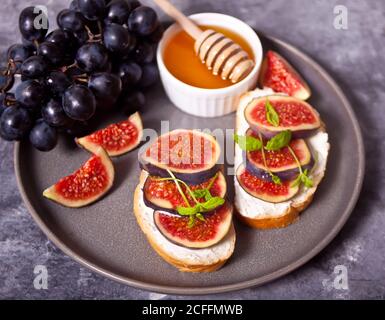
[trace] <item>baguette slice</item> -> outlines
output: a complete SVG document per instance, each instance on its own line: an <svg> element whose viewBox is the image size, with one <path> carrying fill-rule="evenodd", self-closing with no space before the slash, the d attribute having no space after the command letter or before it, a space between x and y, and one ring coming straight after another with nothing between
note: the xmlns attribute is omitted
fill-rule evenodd
<svg viewBox="0 0 385 320"><path fill-rule="evenodd" d="M265 229L286 227L298 219L299 213L307 208L312 201L315 192L324 175L330 146L328 142L328 135L323 128L318 133L306 140L307 143L313 155L316 159L316 163L311 175L313 182L313 188L306 189L302 186L296 196L287 201L279 203L271 203L261 200L250 195L240 186L236 177L234 175L235 193L235 197L234 204L238 218L249 226L259 229ZM277 94L269 88L259 89L245 93L241 98L238 107L236 115L236 133L243 136L249 127L244 117L244 111L247 105L255 98L273 94ZM235 147L234 170L242 163L242 151L237 144Z"/></svg>
<svg viewBox="0 0 385 320"><path fill-rule="evenodd" d="M209 272L217 270L228 260L234 251L236 235L235 234L234 226L232 225L227 235L217 244L209 248L197 249L191 249L179 246L171 242L162 235L154 224L153 215L153 209L146 206L143 201L143 193L142 189L145 181L148 175L146 171L142 170L140 177L140 181L135 191L134 198L134 213L138 223L148 240L153 249L167 262L182 271L187 272Z"/></svg>

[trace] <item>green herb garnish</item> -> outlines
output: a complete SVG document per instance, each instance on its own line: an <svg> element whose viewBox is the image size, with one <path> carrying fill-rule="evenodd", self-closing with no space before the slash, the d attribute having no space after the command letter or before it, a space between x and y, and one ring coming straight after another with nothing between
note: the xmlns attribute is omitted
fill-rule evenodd
<svg viewBox="0 0 385 320"><path fill-rule="evenodd" d="M286 130L279 133L272 138L268 141L265 147L265 149L271 151L275 151L287 146L288 146L291 140L292 136L292 134L290 130Z"/></svg>
<svg viewBox="0 0 385 320"><path fill-rule="evenodd" d="M176 178L174 174L169 170L167 170L170 176L166 178L153 179L156 181L166 181L170 180L174 181L176 185L178 190L187 206L188 207L178 206L176 209L179 214L185 216L189 216L188 228L191 228L194 224L196 218L202 221L206 220L202 214L203 213L211 211L224 204L225 200L220 197L213 197L209 191L213 185L215 181L218 176L218 173L214 176L207 187L207 188L192 190L188 185L188 184L181 180ZM188 200L186 195L182 189L180 183L184 185L187 191L193 200L195 204L193 207ZM204 198L206 202L200 202L196 199L201 199Z"/></svg>
<svg viewBox="0 0 385 320"><path fill-rule="evenodd" d="M269 123L275 127L278 127L280 122L279 116L277 112L272 105L268 99L267 97L266 99L265 106L266 118Z"/></svg>
<svg viewBox="0 0 385 320"><path fill-rule="evenodd" d="M309 177L309 173L308 169L303 170L298 158L293 150L290 146L288 146L289 150L291 153L297 164L299 170L299 174L295 180L293 182L291 186L294 187L295 187L301 184L302 183L306 186L304 187L310 188L313 186L313 182L311 178Z"/></svg>
<svg viewBox="0 0 385 320"><path fill-rule="evenodd" d="M239 146L242 150L247 151L254 151L259 150L262 148L262 144L261 140L251 136L244 136L236 134L234 134L233 138L235 139L234 140Z"/></svg>
<svg viewBox="0 0 385 320"><path fill-rule="evenodd" d="M267 164L266 158L264 150L264 148L261 148L262 157L264 164L265 168L266 168L268 173L272 179L273 183L278 184L276 185L281 185L281 181L279 177L278 176L273 174L273 173L269 168ZM263 144L263 139L261 134L259 134L260 139L262 142Z"/></svg>

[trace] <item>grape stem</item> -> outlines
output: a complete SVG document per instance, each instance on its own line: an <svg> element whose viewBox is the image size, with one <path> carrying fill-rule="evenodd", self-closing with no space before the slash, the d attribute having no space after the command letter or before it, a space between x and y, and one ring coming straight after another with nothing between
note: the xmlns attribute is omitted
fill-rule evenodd
<svg viewBox="0 0 385 320"><path fill-rule="evenodd" d="M93 34L93 33L88 26L85 26L86 32L87 30L88 38L88 42L101 42L101 36L102 38L101 31L99 24L101 22L98 22L99 34Z"/></svg>
<svg viewBox="0 0 385 320"><path fill-rule="evenodd" d="M62 67L61 71L64 72L65 72L70 69L76 67L77 67L77 63L75 61L74 63L68 66L66 66Z"/></svg>
<svg viewBox="0 0 385 320"><path fill-rule="evenodd" d="M173 178L177 188L183 199L188 207L191 207L189 202L180 185L173 173L169 170L167 170L170 176Z"/></svg>

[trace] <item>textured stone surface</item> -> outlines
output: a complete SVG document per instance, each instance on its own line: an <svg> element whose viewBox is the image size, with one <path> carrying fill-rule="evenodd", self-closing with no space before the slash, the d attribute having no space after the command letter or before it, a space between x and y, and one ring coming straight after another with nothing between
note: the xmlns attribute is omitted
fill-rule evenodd
<svg viewBox="0 0 385 320"><path fill-rule="evenodd" d="M215 1L201 0L173 1L188 14L209 11L227 13L240 18L255 28L290 42L305 51L329 71L343 88L358 115L366 143L367 163L366 176L362 193L352 216L337 238L319 255L300 269L283 278L262 287L213 296L204 296L200 298L271 299L299 298L312 299L345 299L370 298L385 299L385 197L384 193L385 175L384 112L385 90L385 4L382 0L370 1L317 1L295 0L291 1L277 0L270 1L252 0L221 0ZM109 298L142 299L178 299L183 297L151 293L128 287L102 277L83 268L52 245L33 222L19 195L13 171L13 145L0 140L0 298L104 299ZM22 1L3 0L0 15L0 52L4 52L9 45L19 41L17 26L18 13L29 3L47 5L51 20L67 2L50 0ZM333 26L333 7L339 3L348 7L348 30L336 30ZM33 268L39 264L47 266L49 274L48 290L36 290L33 285ZM336 290L333 285L334 277L333 270L336 265L345 265L348 271L349 290Z"/></svg>

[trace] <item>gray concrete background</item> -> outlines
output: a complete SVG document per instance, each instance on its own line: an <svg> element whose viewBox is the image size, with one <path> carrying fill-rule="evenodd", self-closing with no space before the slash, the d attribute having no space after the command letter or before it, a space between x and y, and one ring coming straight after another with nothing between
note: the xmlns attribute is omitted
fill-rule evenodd
<svg viewBox="0 0 385 320"><path fill-rule="evenodd" d="M385 6L384 0L362 1L347 1L272 0L268 1L254 0L205 0L173 0L187 14L202 12L221 12L238 17L255 28L285 40L300 48L326 68L342 87L353 105L364 134L367 156L366 176L362 193L352 216L337 238L319 255L300 269L283 278L262 287L199 298L250 299L334 299L385 299L385 196L384 192L385 172L385 131L384 127L385 115ZM184 297L150 293L119 284L87 270L65 255L48 241L32 220L19 195L13 171L13 145L0 140L0 298L103 299L179 299ZM68 5L69 1L36 0L30 1L3 0L0 12L0 53L4 52L8 46L20 40L17 28L18 14L27 4L42 4L47 6L52 22L59 10ZM33 268L40 263L47 266L49 274L48 290L35 290L33 284ZM348 30L336 30L333 26L333 8L340 3L348 8ZM348 271L348 290L337 290L332 286L335 275L333 271L336 265L345 265Z"/></svg>

